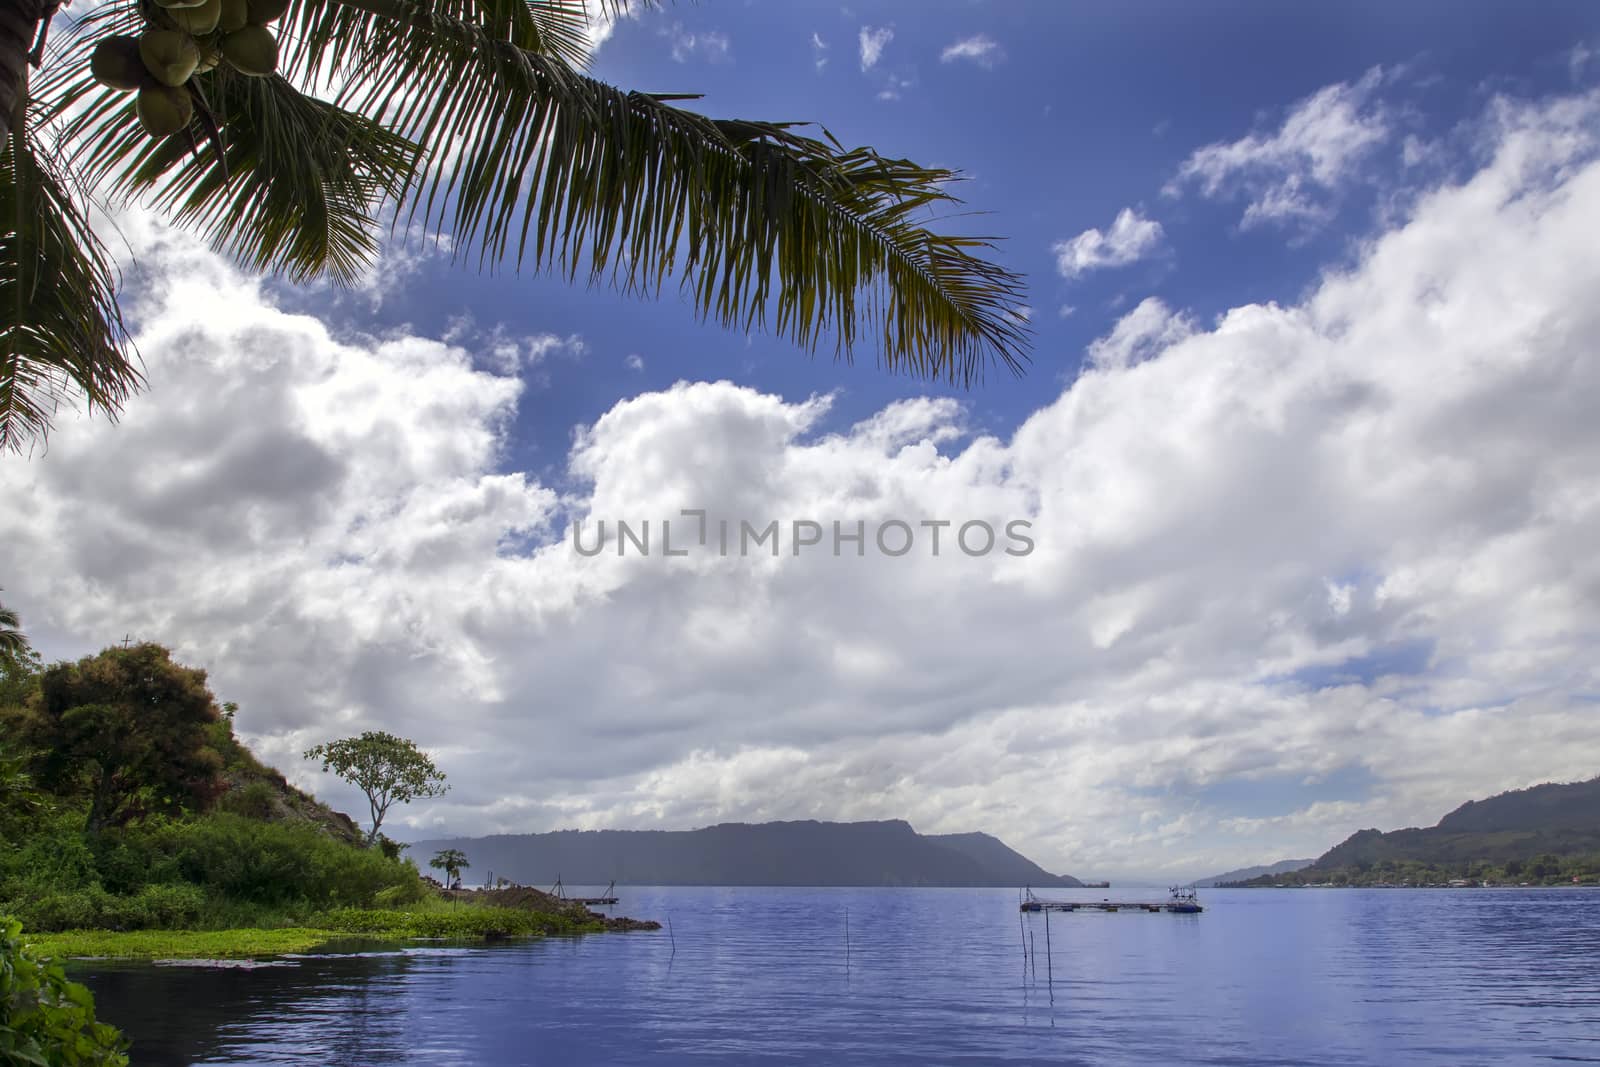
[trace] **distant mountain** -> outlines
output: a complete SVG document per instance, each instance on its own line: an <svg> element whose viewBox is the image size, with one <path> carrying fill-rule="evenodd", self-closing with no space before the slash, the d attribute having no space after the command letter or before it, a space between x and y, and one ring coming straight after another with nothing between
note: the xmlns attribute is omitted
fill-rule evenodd
<svg viewBox="0 0 1600 1067"><path fill-rule="evenodd" d="M1075 878L1051 874L986 833L920 835L904 820L843 823L808 821L718 825L689 831L572 831L421 841L412 845L411 854L423 863L439 849L456 848L466 853L471 864L468 883L492 875L531 885L551 885L559 878L568 885L603 885L611 881L639 885L725 885L995 887L1073 887L1081 884Z"/></svg>
<svg viewBox="0 0 1600 1067"><path fill-rule="evenodd" d="M1600 877L1600 777L1585 782L1540 785L1465 803L1428 828L1409 828L1385 833L1375 829L1360 830L1304 868L1285 875L1265 875L1255 879L1262 884L1350 883L1355 884L1426 882L1449 878L1553 882L1588 881Z"/></svg>
<svg viewBox="0 0 1600 1067"><path fill-rule="evenodd" d="M1197 880L1193 884L1198 888L1209 888L1225 883L1239 882L1264 876L1283 874L1297 871L1310 866L1316 862L1313 858L1284 860L1268 865L1258 865L1234 870L1207 878Z"/></svg>

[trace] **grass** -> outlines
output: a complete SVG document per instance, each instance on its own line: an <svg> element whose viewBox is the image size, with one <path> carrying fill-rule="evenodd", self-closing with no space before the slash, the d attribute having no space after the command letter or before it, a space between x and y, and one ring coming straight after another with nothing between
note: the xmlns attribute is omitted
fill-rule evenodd
<svg viewBox="0 0 1600 1067"><path fill-rule="evenodd" d="M600 931L599 922L582 922L571 917L516 909L481 906L442 907L431 901L415 910L337 909L316 914L303 926L267 929L251 927L216 930L149 930L118 932L93 929L28 935L24 939L40 955L56 958L85 957L141 959L234 959L302 952L340 940L391 941L426 938L467 941Z"/></svg>
<svg viewBox="0 0 1600 1067"><path fill-rule="evenodd" d="M292 927L277 929L235 929L208 931L178 931L156 930L126 931L83 930L41 934L24 934L24 940L37 955L54 958L87 957L143 959L208 959L245 958L307 951L343 935L331 931Z"/></svg>

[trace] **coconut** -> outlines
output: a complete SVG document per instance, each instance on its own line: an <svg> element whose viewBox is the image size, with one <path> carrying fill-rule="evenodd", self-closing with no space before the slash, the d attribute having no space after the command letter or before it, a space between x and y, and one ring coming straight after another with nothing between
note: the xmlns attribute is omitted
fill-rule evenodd
<svg viewBox="0 0 1600 1067"><path fill-rule="evenodd" d="M248 22L255 25L265 25L275 21L285 14L289 6L290 0L247 0L248 16Z"/></svg>
<svg viewBox="0 0 1600 1067"><path fill-rule="evenodd" d="M207 0L155 0L156 6L170 10L174 10L192 8L202 6Z"/></svg>
<svg viewBox="0 0 1600 1067"><path fill-rule="evenodd" d="M150 136L158 138L165 137L178 132L187 126L193 113L193 105L189 92L186 88L157 85L147 85L139 91L136 103L136 114L142 126Z"/></svg>
<svg viewBox="0 0 1600 1067"><path fill-rule="evenodd" d="M221 10L217 28L224 34L232 33L241 29L250 21L247 0L219 0Z"/></svg>
<svg viewBox="0 0 1600 1067"><path fill-rule="evenodd" d="M167 15L177 28L193 36L202 36L210 33L217 27L221 11L221 0L206 0L201 6L170 10Z"/></svg>
<svg viewBox="0 0 1600 1067"><path fill-rule="evenodd" d="M126 91L140 88L149 78L141 58L138 39L131 36L113 36L102 40L96 45L91 58L91 72L96 81L111 88Z"/></svg>
<svg viewBox="0 0 1600 1067"><path fill-rule="evenodd" d="M220 45L223 56L243 74L254 76L268 76L277 69L278 55L277 41L269 29L258 25L248 25L242 29L223 37Z"/></svg>
<svg viewBox="0 0 1600 1067"><path fill-rule="evenodd" d="M168 86L179 86L185 83L195 70L200 58L197 43L187 34L172 30L152 29L146 31L139 39L139 50L143 63L157 81Z"/></svg>

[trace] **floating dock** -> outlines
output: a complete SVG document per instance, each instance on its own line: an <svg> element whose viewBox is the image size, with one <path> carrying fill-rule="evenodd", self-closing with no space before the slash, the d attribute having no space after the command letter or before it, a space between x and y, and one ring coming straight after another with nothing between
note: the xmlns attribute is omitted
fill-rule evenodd
<svg viewBox="0 0 1600 1067"><path fill-rule="evenodd" d="M1071 901L1049 900L1037 897L1030 888L1025 890L1020 906L1021 912L1057 912L1100 911L1104 912L1139 911L1150 913L1164 912L1186 914L1198 914L1204 910L1194 889L1173 887L1167 901L1113 901L1108 899L1097 901Z"/></svg>

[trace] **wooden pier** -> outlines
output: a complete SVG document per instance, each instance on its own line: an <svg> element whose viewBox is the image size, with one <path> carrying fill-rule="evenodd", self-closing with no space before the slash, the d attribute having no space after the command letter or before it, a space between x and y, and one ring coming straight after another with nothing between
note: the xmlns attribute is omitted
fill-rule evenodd
<svg viewBox="0 0 1600 1067"><path fill-rule="evenodd" d="M566 895L561 881L558 875L558 880L551 890L551 894L563 900L587 906L608 906L617 904L619 899L614 893L615 881L611 882L601 896L591 897L570 897Z"/></svg>
<svg viewBox="0 0 1600 1067"><path fill-rule="evenodd" d="M1096 911L1106 912L1135 911L1153 913L1163 912L1185 914L1198 914L1204 910L1192 888L1173 888L1167 901L1116 901L1105 899L1098 901L1087 900L1077 901L1049 900L1037 897L1030 888L1025 890L1019 907L1022 913Z"/></svg>

